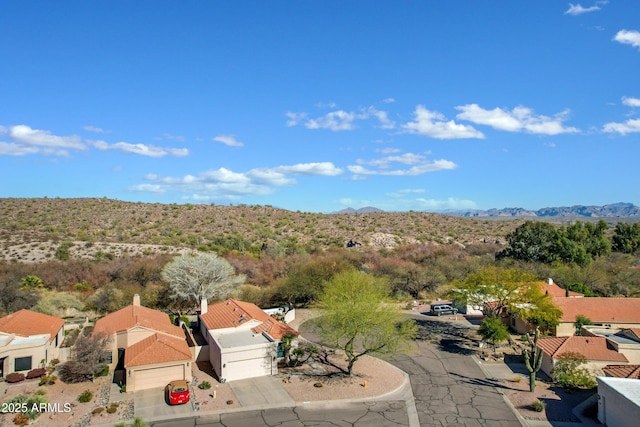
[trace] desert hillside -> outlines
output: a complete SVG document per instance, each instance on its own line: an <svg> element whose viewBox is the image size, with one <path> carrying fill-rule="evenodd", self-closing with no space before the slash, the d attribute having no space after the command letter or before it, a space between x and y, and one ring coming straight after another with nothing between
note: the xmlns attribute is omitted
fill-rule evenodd
<svg viewBox="0 0 640 427"><path fill-rule="evenodd" d="M350 241L366 246L383 248L419 242L453 243L462 244L503 242L505 235L517 227L524 220L496 221L454 217L424 212L379 212L363 214L327 214L294 212L267 206L224 206L210 205L135 203L95 198L68 199L56 198L0 198L0 259L32 262L54 257L63 242L71 256L119 256L126 254L173 252L199 248L211 250L226 248L243 252L291 249L302 247L316 249L331 246L344 246Z"/></svg>

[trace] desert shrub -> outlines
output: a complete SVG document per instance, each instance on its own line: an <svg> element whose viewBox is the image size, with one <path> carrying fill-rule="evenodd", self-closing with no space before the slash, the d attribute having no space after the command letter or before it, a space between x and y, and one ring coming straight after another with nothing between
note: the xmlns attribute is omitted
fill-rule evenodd
<svg viewBox="0 0 640 427"><path fill-rule="evenodd" d="M116 412L119 406L119 404L117 403L111 403L107 408L107 413L112 414Z"/></svg>
<svg viewBox="0 0 640 427"><path fill-rule="evenodd" d="M25 378L30 379L39 378L46 374L46 369L44 368L38 368L30 370L27 374Z"/></svg>
<svg viewBox="0 0 640 427"><path fill-rule="evenodd" d="M212 388L211 387L211 383L207 381L204 381L198 385L198 389L199 388L203 390Z"/></svg>
<svg viewBox="0 0 640 427"><path fill-rule="evenodd" d="M47 389L47 388L43 386L39 386L35 391L35 395L42 396L46 394L48 390Z"/></svg>
<svg viewBox="0 0 640 427"><path fill-rule="evenodd" d="M28 415L25 413L18 413L13 419L14 424L20 426L24 426L28 425L29 421L30 421Z"/></svg>
<svg viewBox="0 0 640 427"><path fill-rule="evenodd" d="M537 399L531 404L532 409L536 411L536 412L540 412L544 411L546 405L544 402Z"/></svg>
<svg viewBox="0 0 640 427"><path fill-rule="evenodd" d="M23 381L25 379L25 375L21 373L14 372L9 374L5 377L5 381L8 383L15 383Z"/></svg>
<svg viewBox="0 0 640 427"><path fill-rule="evenodd" d="M107 376L109 373L109 365L102 365L97 371L96 369L95 376L98 377Z"/></svg>
<svg viewBox="0 0 640 427"><path fill-rule="evenodd" d="M91 401L93 397L93 393L89 390L86 390L80 394L77 400L82 403L86 403Z"/></svg>
<svg viewBox="0 0 640 427"><path fill-rule="evenodd" d="M570 352L560 354L552 372L552 376L555 382L565 388L572 389L591 389L596 387L597 383L593 375L585 368L580 366L586 363L586 357L580 353Z"/></svg>
<svg viewBox="0 0 640 427"><path fill-rule="evenodd" d="M104 407L100 406L101 407L97 407L92 410L92 414L95 415L102 413L105 409Z"/></svg>
<svg viewBox="0 0 640 427"><path fill-rule="evenodd" d="M50 374L49 375L45 375L40 378L39 386L40 385L42 386L47 385L54 385L58 378L56 375Z"/></svg>

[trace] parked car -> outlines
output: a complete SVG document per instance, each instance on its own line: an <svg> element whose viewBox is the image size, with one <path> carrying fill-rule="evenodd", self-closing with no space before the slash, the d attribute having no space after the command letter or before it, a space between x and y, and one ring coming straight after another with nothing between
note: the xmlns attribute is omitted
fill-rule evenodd
<svg viewBox="0 0 640 427"><path fill-rule="evenodd" d="M190 394L188 385L185 380L176 380L168 384L169 403L172 405L183 404L189 402L190 398Z"/></svg>
<svg viewBox="0 0 640 427"><path fill-rule="evenodd" d="M440 316L444 314L453 314L453 315L457 314L458 310L454 307L448 304L432 304L431 307L430 311L431 315L435 315Z"/></svg>

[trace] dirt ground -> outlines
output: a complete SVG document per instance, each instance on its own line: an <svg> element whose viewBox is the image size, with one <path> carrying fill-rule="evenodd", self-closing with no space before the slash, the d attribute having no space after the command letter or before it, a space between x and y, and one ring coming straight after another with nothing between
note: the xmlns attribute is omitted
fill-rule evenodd
<svg viewBox="0 0 640 427"><path fill-rule="evenodd" d="M97 378L94 383L65 384L58 380L54 385L39 386L39 379L29 380L14 384L4 384L5 391L1 401L5 404L18 395L34 395L37 389L44 393L43 397L47 398L50 405L40 410L35 422L48 427L67 427L82 423L83 425L114 424L128 415L127 411L131 410L131 396L123 395L123 400L118 404L113 413L108 413L101 390L110 385L110 377ZM14 425L15 412L13 413L5 413L1 415L2 425L7 426ZM90 402L80 403L77 398L86 390L92 391L93 397ZM4 409L12 409L6 404ZM94 408L102 408L94 412Z"/></svg>

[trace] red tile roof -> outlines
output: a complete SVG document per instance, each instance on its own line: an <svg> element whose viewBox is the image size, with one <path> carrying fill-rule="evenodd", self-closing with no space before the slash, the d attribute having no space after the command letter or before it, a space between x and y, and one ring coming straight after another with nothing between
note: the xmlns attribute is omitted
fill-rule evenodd
<svg viewBox="0 0 640 427"><path fill-rule="evenodd" d="M543 294L547 294L553 297L566 297L566 289L562 288L553 282L549 283L545 281L546 282L539 282ZM572 291L569 291L569 297L584 297L584 295L580 293Z"/></svg>
<svg viewBox="0 0 640 427"><path fill-rule="evenodd" d="M25 337L44 334L50 334L50 342L54 340L57 334L64 325L65 321L57 317L31 311L26 309L23 309L16 312L0 318L0 331L9 334L14 334L18 336Z"/></svg>
<svg viewBox="0 0 640 427"><path fill-rule="evenodd" d="M640 379L640 365L608 365L603 368L603 372L608 376L612 377L625 378Z"/></svg>
<svg viewBox="0 0 640 427"><path fill-rule="evenodd" d="M133 345L128 347L125 351L125 358L124 363L125 367L139 366L152 364L185 361L192 361L192 354L185 340L166 335L156 333Z"/></svg>
<svg viewBox="0 0 640 427"><path fill-rule="evenodd" d="M109 335L128 330L136 326L139 326L154 330L181 338L184 338L184 334L181 328L171 323L168 315L160 311L137 305L131 305L107 315L96 322L94 332L103 332Z"/></svg>
<svg viewBox="0 0 640 427"><path fill-rule="evenodd" d="M575 322L577 315L584 315L593 322L598 323L636 323L640 324L640 298L608 298L592 297L578 298L554 297L553 302L562 310L563 314L560 322Z"/></svg>
<svg viewBox="0 0 640 427"><path fill-rule="evenodd" d="M582 354L587 360L594 361L605 361L628 362L627 358L622 354L615 351L608 343L605 337L566 336L562 337L544 337L539 339L537 346L542 349L545 354L552 358L556 358L562 354L572 352Z"/></svg>
<svg viewBox="0 0 640 427"><path fill-rule="evenodd" d="M261 333L265 332L273 338L278 339L288 333L292 333L298 336L298 332L287 325L278 321L266 313L254 304L231 299L208 306L206 314L199 316L209 330L235 328L252 320L259 321L261 324L251 329L257 333Z"/></svg>

